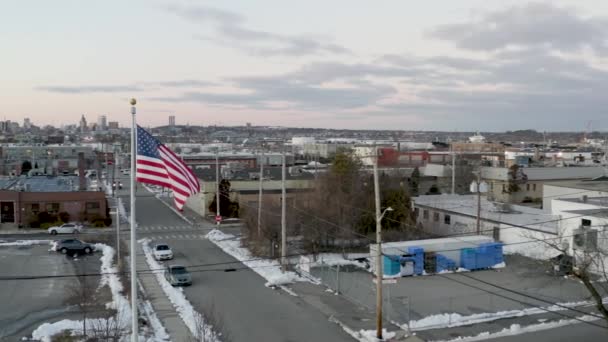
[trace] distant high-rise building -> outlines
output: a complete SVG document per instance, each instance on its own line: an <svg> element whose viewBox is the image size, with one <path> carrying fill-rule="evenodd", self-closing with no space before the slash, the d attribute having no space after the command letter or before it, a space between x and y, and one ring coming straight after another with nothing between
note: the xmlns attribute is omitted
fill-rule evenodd
<svg viewBox="0 0 608 342"><path fill-rule="evenodd" d="M176 116L173 115L169 116L169 125L170 127L174 127L175 125L175 117Z"/></svg>
<svg viewBox="0 0 608 342"><path fill-rule="evenodd" d="M107 117L104 115L100 115L98 118L97 126L97 130L103 131L107 130Z"/></svg>
<svg viewBox="0 0 608 342"><path fill-rule="evenodd" d="M23 127L23 128L27 130L31 129L32 124L31 123L30 119L28 118L24 118Z"/></svg>
<svg viewBox="0 0 608 342"><path fill-rule="evenodd" d="M86 132L88 127L86 119L84 115L85 114L83 114L80 121L79 126L80 132L82 133Z"/></svg>
<svg viewBox="0 0 608 342"><path fill-rule="evenodd" d="M115 121L110 121L112 122L108 122L108 128L112 130L113 129L119 129L119 123Z"/></svg>

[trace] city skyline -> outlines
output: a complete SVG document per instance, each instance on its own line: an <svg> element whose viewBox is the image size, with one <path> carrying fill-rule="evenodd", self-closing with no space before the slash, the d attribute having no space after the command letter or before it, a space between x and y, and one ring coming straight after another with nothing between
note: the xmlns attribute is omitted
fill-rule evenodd
<svg viewBox="0 0 608 342"><path fill-rule="evenodd" d="M147 126L166 125L169 115L175 115L179 124L206 125L245 125L246 121L258 126L317 127L356 129L498 131L531 128L541 131L581 131L592 121L596 130L608 129L602 110L608 104L602 95L607 72L608 4L586 1L523 2L519 1L467 1L449 4L432 1L412 7L396 1L375 4L339 1L329 4L316 1L295 5L270 0L258 7L243 1L228 1L218 5L207 2L154 2L136 1L125 5L112 1L84 8L62 1L40 4L35 8L7 4L0 26L5 33L2 40L7 52L0 69L3 74L0 115L17 123L28 117L35 124L77 124L83 112L91 123L101 114L125 127L129 127L129 97L138 98L138 122ZM580 123L567 119L576 114Z"/></svg>

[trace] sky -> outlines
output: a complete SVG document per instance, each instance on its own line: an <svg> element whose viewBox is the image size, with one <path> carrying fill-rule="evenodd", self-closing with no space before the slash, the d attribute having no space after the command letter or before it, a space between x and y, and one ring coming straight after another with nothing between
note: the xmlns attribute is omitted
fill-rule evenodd
<svg viewBox="0 0 608 342"><path fill-rule="evenodd" d="M22 123L26 116L36 124L76 124L83 113L90 123L102 115L125 126L130 124L129 98L137 98L138 123L147 126L167 125L169 115L175 115L177 124L208 125L256 125L356 129L440 130L449 131L500 131L522 129L554 131L608 130L607 110L608 103L608 1L562 0L528 2L520 0L429 0L421 1L401 0L326 0L290 1L278 0L170 1L148 0L82 2L77 0L33 1L0 1L0 118Z"/></svg>

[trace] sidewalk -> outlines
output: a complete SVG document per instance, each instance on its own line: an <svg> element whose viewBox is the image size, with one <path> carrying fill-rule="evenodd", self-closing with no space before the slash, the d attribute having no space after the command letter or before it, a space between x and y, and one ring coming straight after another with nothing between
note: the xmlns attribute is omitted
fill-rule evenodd
<svg viewBox="0 0 608 342"><path fill-rule="evenodd" d="M144 295L150 302L156 314L161 321L172 341L194 341L190 331L176 311L174 307L167 297L159 284L155 275L148 273L144 276L138 276L139 281L144 290ZM145 255L142 246L138 242L137 265L137 269L146 272L150 271L149 266L145 260Z"/></svg>
<svg viewBox="0 0 608 342"><path fill-rule="evenodd" d="M63 235L49 235L46 229L36 228L6 229L0 228L0 235L4 235L39 234L47 234L50 236L48 237L57 238ZM84 228L82 235L91 234L102 233L106 233L115 231L115 225L110 227L98 228Z"/></svg>

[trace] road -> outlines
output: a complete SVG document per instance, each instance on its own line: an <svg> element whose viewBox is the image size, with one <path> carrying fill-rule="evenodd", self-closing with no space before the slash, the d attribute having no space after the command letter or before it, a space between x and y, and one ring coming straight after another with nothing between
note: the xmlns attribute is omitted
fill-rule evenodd
<svg viewBox="0 0 608 342"><path fill-rule="evenodd" d="M265 341L269 342L302 341L352 341L352 337L348 335L337 325L331 322L317 310L300 299L279 290L273 290L264 286L265 280L250 269L241 270L237 272L209 271L210 267L191 267L193 274L193 285L184 289L188 298L197 311L214 317L215 321L221 321L221 330L232 341ZM189 226L170 209L156 198L139 191L136 204L139 238L148 237L155 243L161 242L168 243L176 253L173 263L187 266L215 263L233 262L235 266L241 264L237 260L225 253L214 244L202 237L214 226L211 224ZM119 195L124 194L128 189L127 185ZM129 198L125 196L122 200L127 204Z"/></svg>
<svg viewBox="0 0 608 342"><path fill-rule="evenodd" d="M60 320L66 318L79 319L80 315L75 307L68 305L70 297L70 289L78 279L74 278L46 278L44 279L14 280L6 280L0 281L0 301L2 305L0 312L0 340L19 340L24 336L30 335L33 329L45 322ZM0 268L4 276L13 275L65 275L83 273L98 272L100 264L98 254L86 256L81 256L76 259L53 252L49 252L49 244L14 247L0 247Z"/></svg>

